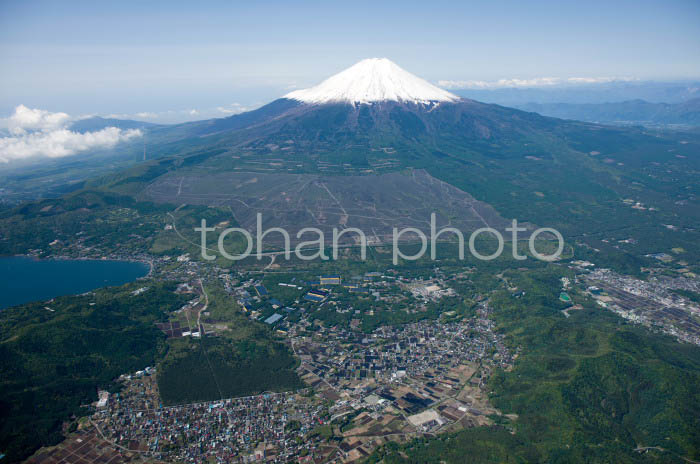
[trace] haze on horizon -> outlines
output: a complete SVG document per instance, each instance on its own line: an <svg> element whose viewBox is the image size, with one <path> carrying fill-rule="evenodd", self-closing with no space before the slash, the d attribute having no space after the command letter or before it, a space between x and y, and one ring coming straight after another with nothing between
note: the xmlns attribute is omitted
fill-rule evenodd
<svg viewBox="0 0 700 464"><path fill-rule="evenodd" d="M390 2L348 6L309 2L271 2L253 5L216 2L198 5L187 2L88 2L83 0L69 3L54 1L2 2L0 9L0 116L7 117L18 104L75 115L88 114L141 115L145 118L170 111L171 119L197 119L200 112L211 111L223 116L265 103L294 89L310 86L366 57L387 57L409 71L432 82L447 81L512 82L513 78L535 83L544 78L620 78L667 80L700 78L700 4L690 0L671 1L571 2L546 1L535 4L504 0L493 4L436 1L428 7L420 3Z"/></svg>

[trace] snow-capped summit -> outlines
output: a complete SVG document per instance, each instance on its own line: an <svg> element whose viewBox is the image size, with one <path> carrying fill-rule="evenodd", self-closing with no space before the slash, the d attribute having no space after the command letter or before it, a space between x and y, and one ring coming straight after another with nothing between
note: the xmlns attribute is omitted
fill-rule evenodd
<svg viewBox="0 0 700 464"><path fill-rule="evenodd" d="M436 102L455 102L461 98L436 86L406 71L391 61L385 58L369 58L361 61L347 69L327 79L318 85L307 89L293 91L283 97L307 103L315 104L335 102L344 102L364 104L383 101L394 101L426 104Z"/></svg>

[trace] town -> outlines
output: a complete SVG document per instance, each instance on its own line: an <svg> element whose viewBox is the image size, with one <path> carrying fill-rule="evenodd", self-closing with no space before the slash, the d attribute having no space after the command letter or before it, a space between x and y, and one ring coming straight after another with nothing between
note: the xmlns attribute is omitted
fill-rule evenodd
<svg viewBox="0 0 700 464"><path fill-rule="evenodd" d="M685 342L700 345L700 303L693 302L677 291L700 292L700 281L682 276L673 278L665 276L653 277L645 281L622 275L607 269L596 269L583 274L583 279L589 284L587 290L601 306L608 308L628 320L650 327L656 328Z"/></svg>
<svg viewBox="0 0 700 464"><path fill-rule="evenodd" d="M276 329L300 360L297 371L308 387L292 392L266 392L252 396L163 407L158 394L155 367L120 377L121 392L110 395L105 391L91 419L105 439L122 448L146 457L187 462L237 462L266 461L353 462L368 456L377 447L389 441L405 441L421 435L491 424L500 413L489 404L486 383L494 368L510 369L517 354L510 351L495 330L486 298L476 305L474 318L459 318L450 310L438 318L397 325L383 325L363 333L356 310L343 307L348 304L360 305L353 298L390 302L411 301L412 311L426 311L426 304L457 295L439 276L425 281L373 272L345 283L340 275L319 276L315 281L278 282L281 292L273 292L256 279L232 279L230 273L217 276L246 315ZM217 337L217 327L204 320L189 327L158 325L171 337ZM177 290L192 293L193 300L183 310L195 321L195 314L203 314L203 287L198 282L181 285ZM328 311L348 314L347 324L325 324L313 314ZM271 294L291 294L297 297L284 303Z"/></svg>
<svg viewBox="0 0 700 464"><path fill-rule="evenodd" d="M155 366L119 377L119 393L101 392L89 422L98 433L88 437L94 450L111 449L109 456L140 461L156 460L186 462L360 462L387 442L407 442L414 438L515 420L518 416L501 414L489 401L488 381L495 370L511 370L521 348L508 346L492 320L489 297L468 285L472 271L444 272L437 266L427 273L404 275L396 269L349 274L313 274L288 268L263 272L254 268L235 271L204 264L184 254L174 258L164 257L148 260L158 278L180 282L176 290L190 301L170 314L170 321L156 325L170 339L198 340L228 336L231 324L212 311L211 289L220 289L228 309L268 328L298 359L296 370L305 387L288 391L267 391L256 394L163 406L159 391ZM559 300L564 304L563 317L582 307L568 293L594 298L602 310L610 310L633 322L661 330L686 342L700 344L699 306L676 291L698 292L700 285L695 278L654 276L645 281L622 275L584 261L574 261L565 266L574 271L574 279L563 277ZM520 293L503 280L515 298ZM148 291L147 285L136 289L134 295Z"/></svg>

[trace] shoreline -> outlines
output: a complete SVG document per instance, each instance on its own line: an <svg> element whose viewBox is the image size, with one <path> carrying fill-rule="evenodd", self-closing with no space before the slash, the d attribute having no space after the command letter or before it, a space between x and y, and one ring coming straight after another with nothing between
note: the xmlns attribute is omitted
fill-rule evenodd
<svg viewBox="0 0 700 464"><path fill-rule="evenodd" d="M153 259L139 258L129 258L107 257L103 257L99 258L95 257L74 257L62 255L54 256L42 257L30 254L16 254L12 255L0 255L0 260L7 258L26 258L35 261L79 261L118 262L141 263L148 266L149 270L146 276L140 278L150 277L154 270L154 264Z"/></svg>
<svg viewBox="0 0 700 464"><path fill-rule="evenodd" d="M99 258L59 256L41 257L35 255L17 254L0 256L0 263L16 258L15 263L8 263L3 272L9 272L5 279L9 281L5 290L11 297L0 306L0 311L27 304L41 302L47 302L59 297L80 295L89 292L104 288L123 285L152 278L155 270L155 263L148 259L128 259L108 257ZM83 273L78 271L79 278L74 280L68 276L71 279L57 285L45 284L38 287L28 285L33 280L29 275L33 272L43 275L46 271L41 270L33 271L31 266L37 266L39 262L59 264L57 272L61 273L61 263L69 263L84 262L88 269L88 273L84 273L84 277L80 278ZM92 263L107 263L131 265L139 263L138 269L126 267L124 272L115 272L110 268L99 271L106 276L104 281L93 281L88 278ZM10 276L15 270L20 274L14 280L15 291ZM12 296L19 297L19 301L15 300ZM13 271L14 265L18 268ZM124 278L118 277L125 274ZM110 281L113 277L116 281ZM22 296L27 297L26 301ZM79 265L78 270L82 269ZM43 281L40 277L39 282Z"/></svg>

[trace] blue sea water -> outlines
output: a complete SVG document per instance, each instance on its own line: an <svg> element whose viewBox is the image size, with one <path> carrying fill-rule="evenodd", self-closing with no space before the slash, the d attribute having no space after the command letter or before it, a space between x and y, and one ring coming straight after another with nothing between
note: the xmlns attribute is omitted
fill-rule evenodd
<svg viewBox="0 0 700 464"><path fill-rule="evenodd" d="M133 281L148 274L150 268L147 264L139 262L103 260L39 260L28 257L0 257L0 309L28 302L47 300L57 296L79 294L102 287L118 285Z"/></svg>

